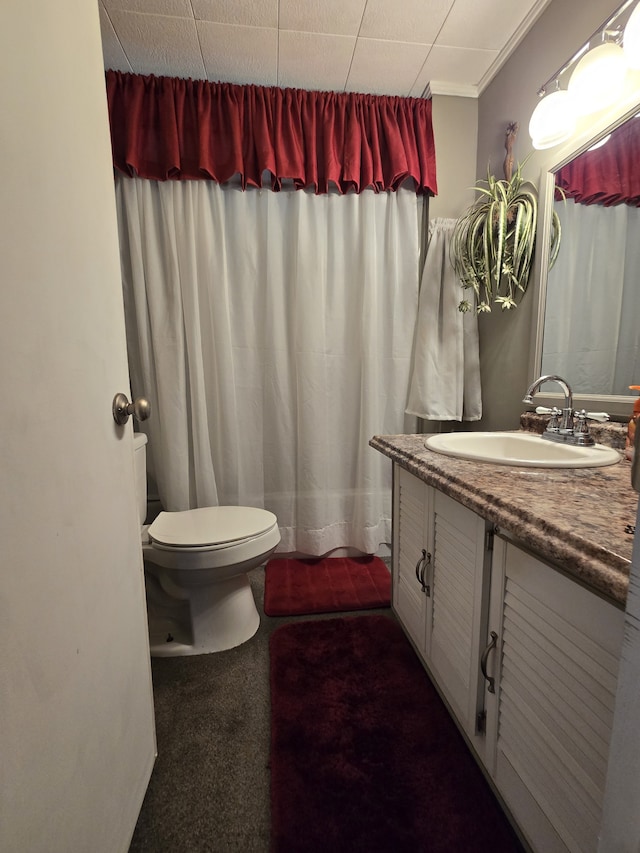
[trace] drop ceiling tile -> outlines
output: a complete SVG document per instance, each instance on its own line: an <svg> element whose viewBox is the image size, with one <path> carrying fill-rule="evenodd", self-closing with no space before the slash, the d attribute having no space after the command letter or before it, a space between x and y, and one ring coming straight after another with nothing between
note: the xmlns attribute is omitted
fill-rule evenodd
<svg viewBox="0 0 640 853"><path fill-rule="evenodd" d="M278 86L315 90L344 91L356 41L355 37L286 31L280 31Z"/></svg>
<svg viewBox="0 0 640 853"><path fill-rule="evenodd" d="M433 44L454 0L431 0L427 3L423 0L405 0L400 4L395 0L368 0L359 36L366 38L426 44Z"/></svg>
<svg viewBox="0 0 640 853"><path fill-rule="evenodd" d="M537 5L537 0L523 0L517 3L504 3L504 0L485 0L481 3L476 0L456 0L443 26L438 38L438 45L495 50L499 50L527 16L533 7ZM495 26L497 21L501 22L499 26Z"/></svg>
<svg viewBox="0 0 640 853"><path fill-rule="evenodd" d="M269 86L277 85L278 30L274 28L263 28L235 26L202 21L196 23L200 40L207 78L213 82L230 82L238 84L255 84Z"/></svg>
<svg viewBox="0 0 640 853"><path fill-rule="evenodd" d="M314 32L338 35L357 35L361 24L364 9L366 5L366 0L328 0L303 3L298 0L280 0L280 10L279 25L281 29L305 32Z"/></svg>
<svg viewBox="0 0 640 853"><path fill-rule="evenodd" d="M187 19L126 12L115 9L110 15L125 53L135 73L204 79L205 75L196 29L195 21Z"/></svg>
<svg viewBox="0 0 640 853"><path fill-rule="evenodd" d="M425 63L418 76L412 89L413 96L420 96L426 85L432 81L445 81L451 85L466 85L470 87L477 86L498 55L497 51L447 47L440 47L436 45L431 49Z"/></svg>
<svg viewBox="0 0 640 853"><path fill-rule="evenodd" d="M99 0L105 66L119 70L199 78L244 80L273 86L279 78L282 85L307 86L323 89L341 89L346 47L338 42L313 42L312 33L358 39L346 90L421 95L427 82L438 83L437 93L475 97L489 82L537 18L553 0L379 0ZM199 32L208 55L205 63L200 53ZM461 81L465 66L473 77ZM278 49L282 51L280 75L278 79Z"/></svg>
<svg viewBox="0 0 640 853"><path fill-rule="evenodd" d="M111 21L102 5L99 6L102 46L104 69L126 72L132 72L132 68L114 31Z"/></svg>
<svg viewBox="0 0 640 853"><path fill-rule="evenodd" d="M193 11L196 19L225 24L247 26L274 28L278 28L278 0L235 0L231 2L227 0L192 0Z"/></svg>
<svg viewBox="0 0 640 853"><path fill-rule="evenodd" d="M362 92L374 94L391 94L408 95L412 88L430 49L430 45L424 45L358 38L353 60L346 87L348 91Z"/></svg>
<svg viewBox="0 0 640 853"><path fill-rule="evenodd" d="M189 0L102 0L103 4L109 11L114 10L121 10L174 17L193 18L191 7Z"/></svg>

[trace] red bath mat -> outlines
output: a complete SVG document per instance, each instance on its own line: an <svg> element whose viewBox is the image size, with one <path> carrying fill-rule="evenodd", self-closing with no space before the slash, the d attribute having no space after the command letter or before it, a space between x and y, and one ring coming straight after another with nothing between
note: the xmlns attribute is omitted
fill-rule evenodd
<svg viewBox="0 0 640 853"><path fill-rule="evenodd" d="M270 639L271 724L271 853L443 853L524 853L465 742L399 625L383 613L299 621L283 625L273 632Z"/></svg>
<svg viewBox="0 0 640 853"><path fill-rule="evenodd" d="M282 616L363 610L390 606L391 579L389 569L379 557L368 556L359 558L277 559L270 560L266 567L264 610L267 616Z"/></svg>

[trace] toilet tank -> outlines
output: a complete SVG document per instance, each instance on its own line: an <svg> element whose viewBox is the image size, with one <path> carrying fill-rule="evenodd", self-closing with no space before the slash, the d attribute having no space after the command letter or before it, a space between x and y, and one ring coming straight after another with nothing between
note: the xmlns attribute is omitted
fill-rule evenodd
<svg viewBox="0 0 640 853"><path fill-rule="evenodd" d="M140 526L144 524L147 513L147 482L146 459L146 451L147 437L145 433L134 433L134 470L137 502Z"/></svg>

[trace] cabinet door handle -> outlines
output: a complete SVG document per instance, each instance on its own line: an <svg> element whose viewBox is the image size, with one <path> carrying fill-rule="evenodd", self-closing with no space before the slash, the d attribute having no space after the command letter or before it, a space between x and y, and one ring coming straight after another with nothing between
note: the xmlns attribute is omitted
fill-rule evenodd
<svg viewBox="0 0 640 853"><path fill-rule="evenodd" d="M421 574L421 579L422 589L426 596L430 598L430 585L426 583L426 574L427 568L431 562L431 553L427 551L425 558Z"/></svg>
<svg viewBox="0 0 640 853"><path fill-rule="evenodd" d="M415 568L416 577L421 586L423 592L428 596L430 596L430 586L425 583L425 574L427 566L430 564L431 558L431 554L426 551L426 549L422 549L422 556L418 561Z"/></svg>
<svg viewBox="0 0 640 853"><path fill-rule="evenodd" d="M488 692L495 693L495 679L487 674L487 665L489 654L496 646L498 636L495 631L490 631L490 641L482 655L480 665L482 674L488 683Z"/></svg>
<svg viewBox="0 0 640 853"><path fill-rule="evenodd" d="M424 586L422 576L422 569L427 557L426 549L422 549L422 555L416 564L415 570L416 578L421 585Z"/></svg>

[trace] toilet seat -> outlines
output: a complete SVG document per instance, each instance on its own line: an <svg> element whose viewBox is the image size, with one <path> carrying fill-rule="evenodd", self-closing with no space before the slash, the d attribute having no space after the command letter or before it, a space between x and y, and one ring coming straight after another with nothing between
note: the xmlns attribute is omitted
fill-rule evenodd
<svg viewBox="0 0 640 853"><path fill-rule="evenodd" d="M267 510L251 507L223 506L221 507L208 507L176 512L161 512L148 529L148 535L153 547L161 550L197 552L220 550L250 542L261 537L277 528L277 517Z"/></svg>

